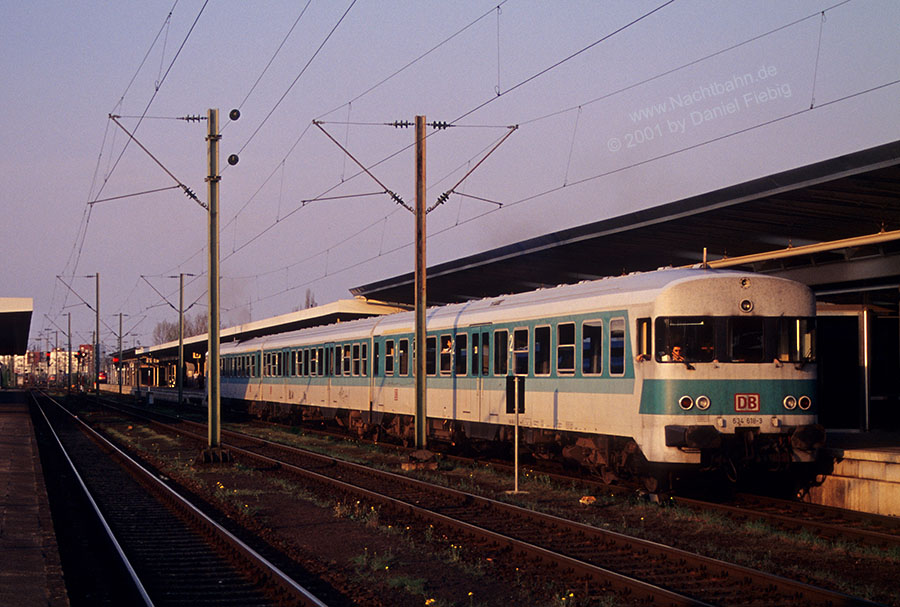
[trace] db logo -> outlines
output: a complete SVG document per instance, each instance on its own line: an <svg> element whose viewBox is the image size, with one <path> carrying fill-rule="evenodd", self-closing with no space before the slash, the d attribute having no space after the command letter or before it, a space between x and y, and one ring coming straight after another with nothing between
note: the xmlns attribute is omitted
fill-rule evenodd
<svg viewBox="0 0 900 607"><path fill-rule="evenodd" d="M760 412L760 398L759 394L734 394L734 406L735 412Z"/></svg>

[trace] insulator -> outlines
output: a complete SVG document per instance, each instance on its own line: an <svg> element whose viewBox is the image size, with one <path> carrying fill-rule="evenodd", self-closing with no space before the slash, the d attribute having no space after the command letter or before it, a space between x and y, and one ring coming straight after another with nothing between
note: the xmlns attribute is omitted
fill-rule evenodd
<svg viewBox="0 0 900 607"><path fill-rule="evenodd" d="M396 121L390 124L396 128L406 128L410 127L412 123L411 122L407 120L408 121Z"/></svg>
<svg viewBox="0 0 900 607"><path fill-rule="evenodd" d="M433 122L431 126L435 129L438 130L443 130L448 128L451 126L448 122L444 121L440 121L436 122Z"/></svg>

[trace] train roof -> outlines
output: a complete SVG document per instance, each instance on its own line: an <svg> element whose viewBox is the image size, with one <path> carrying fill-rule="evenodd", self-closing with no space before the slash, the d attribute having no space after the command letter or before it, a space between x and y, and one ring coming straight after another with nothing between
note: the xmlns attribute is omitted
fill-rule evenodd
<svg viewBox="0 0 900 607"><path fill-rule="evenodd" d="M562 304L566 313L573 314L598 309L647 303L653 301L663 289L675 283L729 275L734 276L749 275L740 271L691 268L668 268L651 272L637 273L518 293L429 308L426 315L428 330L439 330L457 327L559 315ZM382 334L399 334L413 332L415 319L414 312L400 312L394 314L339 323L256 338L241 342L222 344L221 353L235 353L308 344L368 338L377 329ZM788 282L777 278L754 275L754 280L774 280Z"/></svg>

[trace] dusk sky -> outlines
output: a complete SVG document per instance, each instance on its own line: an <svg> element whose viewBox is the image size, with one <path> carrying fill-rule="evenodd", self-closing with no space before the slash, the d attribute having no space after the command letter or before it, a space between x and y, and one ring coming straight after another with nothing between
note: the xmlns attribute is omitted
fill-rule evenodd
<svg viewBox="0 0 900 607"><path fill-rule="evenodd" d="M387 125L419 116L455 126L430 133L427 142L428 199L435 202L516 124L519 128L428 217L428 262L432 265L553 231L650 207L900 139L900 3L893 0L720 2L711 0L538 2L531 0L392 1L350 0L271 2L180 0L124 2L3 2L0 181L0 297L34 297L30 348L65 328L71 311L76 344L92 341L95 273L101 274L101 340L114 350L119 312L125 314L125 346L150 345L155 324L178 317L160 294L177 305L178 272L189 273L185 297L191 315L206 314L206 214L179 189L167 171L206 200L206 124L176 119L221 109L221 294L226 326L301 309L308 289L320 304L351 296L348 289L413 270L414 216L396 203L319 129L313 119L407 204L414 204L414 130ZM112 113L166 169L162 168L108 117ZM241 120L228 122L230 109L240 108ZM241 156L235 167L224 162L230 153Z"/></svg>

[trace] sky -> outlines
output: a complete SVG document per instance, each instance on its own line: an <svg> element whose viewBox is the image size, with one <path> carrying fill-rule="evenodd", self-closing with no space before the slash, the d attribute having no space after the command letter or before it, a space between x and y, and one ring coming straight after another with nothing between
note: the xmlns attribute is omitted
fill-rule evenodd
<svg viewBox="0 0 900 607"><path fill-rule="evenodd" d="M890 0L750 0L478 1L327 0L250 2L234 0L53 1L3 2L0 24L0 131L4 145L0 149L0 297L31 297L35 301L29 345L38 350L62 341L71 312L74 344L92 342L97 273L100 277L101 340L115 350L121 313L124 347L152 345L157 323L177 320L178 274L185 273L188 315L206 314L206 211L177 186L182 184L207 201L206 122L182 119L220 109L221 316L227 326L302 309L308 293L320 304L351 297L350 288L413 271L414 216L383 190L414 206L414 129L390 126L422 117L451 127L427 130L427 205L456 189L428 214L428 264L441 263L553 231L628 213L900 139L900 3Z"/></svg>

